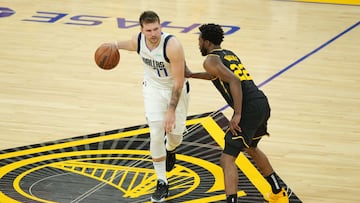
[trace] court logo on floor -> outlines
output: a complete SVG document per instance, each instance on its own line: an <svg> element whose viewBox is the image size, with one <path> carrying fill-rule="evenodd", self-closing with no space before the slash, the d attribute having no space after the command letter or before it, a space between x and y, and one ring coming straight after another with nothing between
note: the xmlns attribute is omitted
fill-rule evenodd
<svg viewBox="0 0 360 203"><path fill-rule="evenodd" d="M140 125L121 129L61 140L0 151L0 202L10 203L15 202L84 202L88 203L109 202L132 202L149 202L151 194L156 190L156 176L153 169L152 162L149 152L149 130L147 125ZM224 131L227 127L228 121L222 113L206 113L201 115L189 116L187 122L187 128L182 145L177 150L177 161L173 170L167 173L168 180L170 185L170 195L167 199L167 202L203 203L208 202L225 202L223 179L223 174L218 162L223 144ZM261 194L269 191L270 187L250 160L245 154L241 154L236 162L239 167L239 189L238 194L240 202L263 202ZM293 192L288 188L290 192L290 202L301 202Z"/></svg>

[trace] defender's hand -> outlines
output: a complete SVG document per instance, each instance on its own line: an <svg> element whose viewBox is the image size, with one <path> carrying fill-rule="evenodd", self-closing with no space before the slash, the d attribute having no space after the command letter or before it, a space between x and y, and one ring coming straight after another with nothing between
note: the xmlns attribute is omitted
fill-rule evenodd
<svg viewBox="0 0 360 203"><path fill-rule="evenodd" d="M237 135L237 132L242 132L241 128L239 126L240 121L241 117L241 114L234 114L232 117L232 118L229 123L229 127L231 132L232 132L233 135Z"/></svg>

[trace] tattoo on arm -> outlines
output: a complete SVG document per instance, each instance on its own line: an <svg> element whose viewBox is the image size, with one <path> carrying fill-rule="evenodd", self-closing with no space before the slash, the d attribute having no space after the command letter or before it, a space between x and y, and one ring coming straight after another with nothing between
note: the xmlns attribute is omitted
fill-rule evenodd
<svg viewBox="0 0 360 203"><path fill-rule="evenodd" d="M175 110L177 106L179 99L181 95L181 88L180 90L178 89L173 88L172 92L171 99L169 106L169 108L171 108Z"/></svg>

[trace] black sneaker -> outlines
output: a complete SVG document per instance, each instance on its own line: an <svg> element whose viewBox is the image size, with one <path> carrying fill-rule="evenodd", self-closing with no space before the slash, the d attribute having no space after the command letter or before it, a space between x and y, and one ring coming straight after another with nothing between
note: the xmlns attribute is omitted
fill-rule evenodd
<svg viewBox="0 0 360 203"><path fill-rule="evenodd" d="M171 151L166 150L166 170L167 172L171 171L174 167L176 160L176 149L175 149Z"/></svg>
<svg viewBox="0 0 360 203"><path fill-rule="evenodd" d="M168 188L170 187L162 180L158 180L156 188L156 191L152 194L151 199L152 202L164 202L166 197L168 197L169 193Z"/></svg>

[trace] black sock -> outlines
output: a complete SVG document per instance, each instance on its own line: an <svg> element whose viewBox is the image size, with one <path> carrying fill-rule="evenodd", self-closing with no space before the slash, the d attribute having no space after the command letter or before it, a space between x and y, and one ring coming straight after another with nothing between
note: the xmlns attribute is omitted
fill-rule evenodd
<svg viewBox="0 0 360 203"><path fill-rule="evenodd" d="M268 181L271 186L272 190L273 193L276 194L280 192L281 191L281 187L279 183L280 183L277 176L275 172L273 172L273 173L266 177L265 177L267 181Z"/></svg>
<svg viewBox="0 0 360 203"><path fill-rule="evenodd" d="M234 194L227 196L227 200L226 198L227 203L237 203L238 202L237 199L237 194Z"/></svg>

